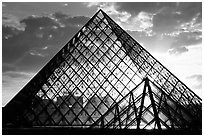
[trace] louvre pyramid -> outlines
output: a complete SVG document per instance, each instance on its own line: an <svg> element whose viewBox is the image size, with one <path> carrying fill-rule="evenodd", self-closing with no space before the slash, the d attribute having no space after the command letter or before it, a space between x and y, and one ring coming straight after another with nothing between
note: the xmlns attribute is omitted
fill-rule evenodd
<svg viewBox="0 0 204 137"><path fill-rule="evenodd" d="M202 106L201 99L157 60L105 13L100 9L82 28L33 78L4 108L3 121L3 126L26 127L61 127L84 128L93 129L97 128L114 129L156 129L161 130L192 129L201 128L202 122Z"/></svg>

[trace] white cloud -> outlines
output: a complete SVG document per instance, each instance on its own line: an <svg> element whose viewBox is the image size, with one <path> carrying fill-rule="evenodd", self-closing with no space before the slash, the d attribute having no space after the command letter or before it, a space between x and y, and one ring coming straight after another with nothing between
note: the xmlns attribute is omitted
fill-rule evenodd
<svg viewBox="0 0 204 137"><path fill-rule="evenodd" d="M178 48L177 50L173 49L171 49L175 51L171 51L177 53L179 52L183 54L171 54L169 53L171 52L152 54L174 74L191 89L198 95L201 96L202 89L200 87L199 89L199 84L191 79L192 80L187 79L188 76L195 75L195 73L200 74L202 73L202 62L202 58L201 60L202 54L201 49L202 49L201 45L188 45L188 47L183 46L179 47ZM126 30L133 31L137 31L144 32L148 35L153 35L152 29L153 25L153 21L154 15L159 14L157 13L162 12L162 9L156 13L150 13L142 11L137 14L138 15L133 15L128 12L124 11L119 11L117 5L114 3L97 3L91 5L97 6L102 9L116 21L120 26ZM196 32L201 32L202 28L201 23L198 22L199 17L198 19L199 14L196 14L189 22L183 23L178 26L175 31L171 33L166 33L162 35L173 37L178 37L186 31L188 34ZM181 15L182 13L183 12L177 11L172 14L174 14ZM200 33L196 34L200 39L199 34ZM195 35L191 35L189 36L193 36ZM176 4L179 5L179 3Z"/></svg>
<svg viewBox="0 0 204 137"><path fill-rule="evenodd" d="M169 54L179 55L188 51L188 49L184 46L180 46L182 47L178 47L172 48L168 50Z"/></svg>
<svg viewBox="0 0 204 137"><path fill-rule="evenodd" d="M59 28L56 26L52 26L52 30L53 29L55 30Z"/></svg>
<svg viewBox="0 0 204 137"><path fill-rule="evenodd" d="M132 24L133 26L136 22L136 25L138 22L140 30L138 31L145 31L146 33L150 33L152 32L153 22L153 14L145 12L141 12L134 18L134 22L131 22L134 24Z"/></svg>
<svg viewBox="0 0 204 137"><path fill-rule="evenodd" d="M194 16L196 17L193 17L191 21L184 23L179 26L179 28L185 30L183 31L192 32L198 32L196 31L201 32L202 30L202 23L201 22L197 22L197 21L199 17L200 13L198 13Z"/></svg>
<svg viewBox="0 0 204 137"><path fill-rule="evenodd" d="M43 50L47 50L48 48L48 46L46 46L41 49Z"/></svg>
<svg viewBox="0 0 204 137"><path fill-rule="evenodd" d="M87 2L83 3L88 6L87 7L97 6L100 5L101 2Z"/></svg>
<svg viewBox="0 0 204 137"><path fill-rule="evenodd" d="M33 56L38 56L43 57L47 56L47 54L43 54L38 52L35 50L31 50L30 49L29 54Z"/></svg>
<svg viewBox="0 0 204 137"><path fill-rule="evenodd" d="M65 3L64 6L68 6L68 3Z"/></svg>
<svg viewBox="0 0 204 137"><path fill-rule="evenodd" d="M33 75L34 74L26 72L20 71L7 71L3 73L4 76L8 76L13 78L22 77L26 77L30 78L32 74Z"/></svg>
<svg viewBox="0 0 204 137"><path fill-rule="evenodd" d="M173 14L181 15L183 13L180 11L173 11Z"/></svg>
<svg viewBox="0 0 204 137"><path fill-rule="evenodd" d="M19 22L21 21L15 16L11 14L9 14L3 13L2 18L2 25L9 26L11 26L19 30L24 31L25 29L25 24Z"/></svg>
<svg viewBox="0 0 204 137"><path fill-rule="evenodd" d="M151 54L155 57L168 69L183 82L199 96L201 97L202 93L202 89L200 88L198 88L198 83L194 79L190 79L187 77L197 74L202 74L202 46L201 44L199 45L193 45L185 48L189 49L187 50L189 51L184 53L179 56L173 55L175 54L163 53L153 53Z"/></svg>
<svg viewBox="0 0 204 137"><path fill-rule="evenodd" d="M67 3L63 3L65 2L59 4L63 7L66 7L70 5Z"/></svg>
<svg viewBox="0 0 204 137"><path fill-rule="evenodd" d="M6 39L8 39L13 37L14 36L9 34L3 37Z"/></svg>
<svg viewBox="0 0 204 137"><path fill-rule="evenodd" d="M48 37L48 40L50 40L53 36L51 33Z"/></svg>
<svg viewBox="0 0 204 137"><path fill-rule="evenodd" d="M152 35L153 19L154 14L142 11L138 13L139 14L133 16L132 14L126 11L119 11L117 6L116 3L110 3L112 2L106 3L100 3L96 2L98 3L86 3L88 7L95 6L99 7L97 8L99 9L103 9L107 14L113 18L115 22L119 24L123 29L131 31L137 31L144 32L148 35Z"/></svg>

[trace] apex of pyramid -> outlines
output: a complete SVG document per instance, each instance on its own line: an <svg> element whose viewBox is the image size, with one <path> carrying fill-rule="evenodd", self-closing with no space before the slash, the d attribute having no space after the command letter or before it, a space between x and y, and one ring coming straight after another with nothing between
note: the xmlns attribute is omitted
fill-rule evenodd
<svg viewBox="0 0 204 137"><path fill-rule="evenodd" d="M104 13L103 9L101 8L97 11L100 12Z"/></svg>
<svg viewBox="0 0 204 137"><path fill-rule="evenodd" d="M106 14L102 9L98 9L98 10L92 18L94 18L96 16L101 18L101 20L104 16L104 14Z"/></svg>

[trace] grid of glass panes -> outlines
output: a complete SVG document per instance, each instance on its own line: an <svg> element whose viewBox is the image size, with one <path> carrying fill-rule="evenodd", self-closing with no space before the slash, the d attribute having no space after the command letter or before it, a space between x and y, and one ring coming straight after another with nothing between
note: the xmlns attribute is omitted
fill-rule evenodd
<svg viewBox="0 0 204 137"><path fill-rule="evenodd" d="M159 120L162 129L171 129L184 128L182 129L188 128L192 120L190 116L182 110L178 111L179 109L177 103L170 98L160 89L151 82L151 86L154 99L154 103L155 103L159 118ZM133 128L137 129L137 122L136 118L138 117L139 113L139 107L140 109L142 95L143 85L142 85L132 91L134 96L133 97L134 100L130 100L132 99L129 92L122 100L118 101L119 106L124 100L129 100L129 104L122 109L119 114L120 119L115 121L114 117L108 122L106 122L106 117L108 117L110 113L114 111L115 107L112 107L110 111L103 115L103 117L99 119L93 124L91 128L93 128L96 126L100 126L101 119L102 120L104 120L106 124L105 124L104 128ZM140 120L140 128L143 129L158 129L158 128L155 122L154 114L151 102L148 93L145 94L145 99L144 106L142 110L142 116ZM115 124L120 120L121 126L119 124ZM136 110L135 112L134 108L134 104L137 109Z"/></svg>
<svg viewBox="0 0 204 137"><path fill-rule="evenodd" d="M32 109L25 113L25 118L33 125L38 126L42 125L46 126L57 125L86 125L90 125L98 119L114 104L120 100L142 80L134 73L137 69L125 52L120 43L108 24L106 19L101 16L98 16L78 33L77 37L70 42L73 46L73 51L64 56L65 58L63 63L61 63L60 67L56 68L53 74L48 79L36 95L34 101L36 105L32 105ZM118 106L120 110L128 104L127 100ZM111 115L115 115L113 111ZM112 119L107 119L108 121Z"/></svg>
<svg viewBox="0 0 204 137"><path fill-rule="evenodd" d="M149 53L141 46L129 35L117 25L114 21L104 13L104 15L112 28L125 49L132 60L134 60L134 63L136 63L136 66L139 67L138 71L141 75L142 78L147 76L159 86L164 89L166 93L170 96L176 101L187 109L195 116L196 116L200 113L201 99L194 93L184 84L160 63Z"/></svg>
<svg viewBox="0 0 204 137"><path fill-rule="evenodd" d="M117 30L117 24L115 28L113 25L109 26L107 21L101 13L86 26L82 28L74 38L64 47L70 50L63 54L64 60L62 64L57 68L38 92L32 102L30 109L24 113L24 117L31 125L38 126L50 126L54 125L69 126L80 126L87 127L95 123L107 112L104 124L107 124L106 127L113 126L113 120L116 115L115 110L110 109L117 103L119 104L120 119L123 126L130 128L135 127L136 117L133 111L133 102L131 105L127 94L139 83L143 77L148 75L154 83L163 83L163 90L169 90L170 95L172 94L175 100L185 100L183 99L184 93L181 96L180 91L184 90L182 83L178 80L165 68L159 63L147 52L121 30ZM178 102L173 101L169 96L165 95L168 101L168 103L161 96L161 92L157 92L158 90L153 91L155 103L159 113L159 117L163 127L168 128L173 125L179 127L181 127L191 120L189 116L183 112L178 112L177 105ZM146 104L143 110L141 121L141 124L143 128L147 129L155 127L155 122L153 119L152 104ZM138 90L134 92L134 101L137 108L139 108L141 103L141 94ZM185 92L194 96L189 89L185 89ZM125 113L130 110L130 115L128 119L125 114ZM115 124L113 128L119 128L119 124ZM117 33L122 35L117 37L116 32ZM132 59L135 61L133 65ZM190 99L192 102L196 100ZM197 110L195 106L194 111ZM112 30L116 31L115 34ZM127 56L130 55L131 59ZM148 93L146 97L148 99Z"/></svg>

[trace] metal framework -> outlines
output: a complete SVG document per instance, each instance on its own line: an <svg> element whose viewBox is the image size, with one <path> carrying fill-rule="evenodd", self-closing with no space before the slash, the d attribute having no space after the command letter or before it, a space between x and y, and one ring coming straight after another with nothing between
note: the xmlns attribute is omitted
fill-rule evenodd
<svg viewBox="0 0 204 137"><path fill-rule="evenodd" d="M158 61L105 13L100 9L82 28L37 74L5 107L3 111L3 127L11 126L16 127L65 127L93 129L97 128L106 129L154 129L159 130L168 129L172 130L181 129L201 129L202 121L202 106L201 99Z"/></svg>

